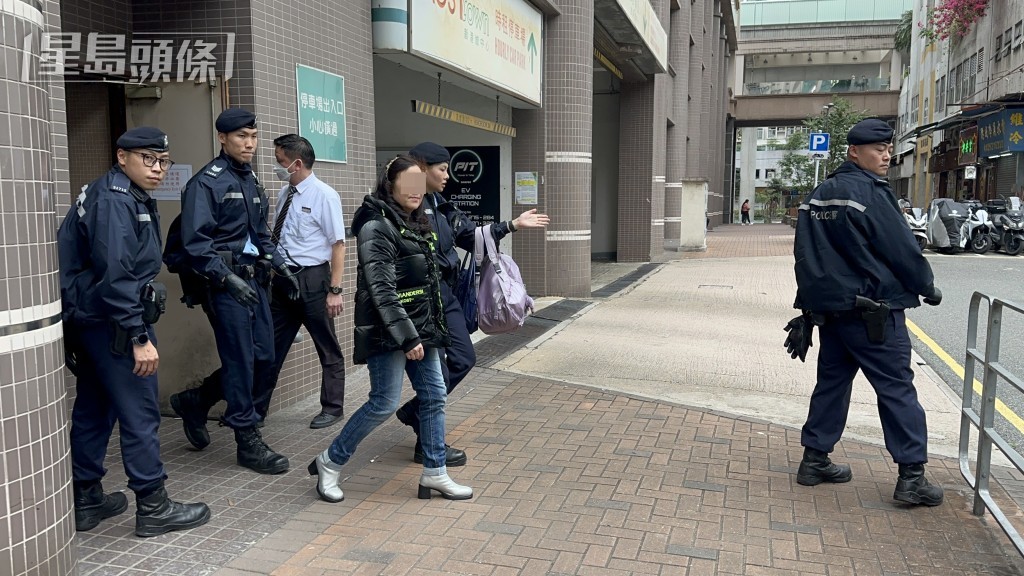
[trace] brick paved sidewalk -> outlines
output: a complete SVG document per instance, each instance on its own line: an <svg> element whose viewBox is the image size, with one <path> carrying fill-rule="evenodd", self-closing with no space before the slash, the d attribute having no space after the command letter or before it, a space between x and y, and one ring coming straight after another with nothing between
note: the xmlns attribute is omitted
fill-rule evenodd
<svg viewBox="0 0 1024 576"><path fill-rule="evenodd" d="M766 256L792 256L793 250L794 229L788 225L778 224L756 224L749 226L734 224L724 224L716 227L707 233L706 238L707 250L702 252L665 253L665 259L671 260L678 259L723 258Z"/></svg>
<svg viewBox="0 0 1024 576"><path fill-rule="evenodd" d="M475 488L473 501L416 500L416 485L420 467L408 462L409 440L401 443L343 483L347 499L341 504L313 503L279 530L216 574L227 576L271 573L282 576L336 576L352 574L413 575L476 574L482 575L771 574L863 575L1020 574L1024 565L999 529L969 513L970 503L953 459L932 460L930 476L947 487L946 502L938 508L904 507L891 500L896 471L884 449L856 442L841 442L835 457L853 466L854 480L846 485L798 486L793 477L801 453L798 430L542 380L482 370L469 397L477 407L449 434L450 442L470 452L468 466L451 470L454 478ZM311 477L307 489L310 499L316 498Z"/></svg>

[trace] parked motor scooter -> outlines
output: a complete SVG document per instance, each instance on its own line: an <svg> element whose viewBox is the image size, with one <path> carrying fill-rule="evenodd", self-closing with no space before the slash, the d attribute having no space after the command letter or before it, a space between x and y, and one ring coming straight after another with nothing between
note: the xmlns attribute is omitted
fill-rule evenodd
<svg viewBox="0 0 1024 576"><path fill-rule="evenodd" d="M972 251L977 254L985 254L992 246L992 240L990 236L990 223L988 213L980 202L973 200L964 203L968 208L968 217L961 226L960 233L960 247L965 251L969 245Z"/></svg>
<svg viewBox="0 0 1024 576"><path fill-rule="evenodd" d="M986 205L986 209L993 215L989 234L994 249L1001 249L1009 255L1017 255L1024 251L1024 212L1018 209L1007 209L1006 199L990 199Z"/></svg>
<svg viewBox="0 0 1024 576"><path fill-rule="evenodd" d="M904 211L904 216L907 223L917 241L919 246L922 251L928 246L927 229L927 217L923 210L919 208L906 208Z"/></svg>

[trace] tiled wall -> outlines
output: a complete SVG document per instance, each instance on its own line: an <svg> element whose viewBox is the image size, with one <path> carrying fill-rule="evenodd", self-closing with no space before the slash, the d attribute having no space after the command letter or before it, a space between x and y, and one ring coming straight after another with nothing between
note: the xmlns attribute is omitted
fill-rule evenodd
<svg viewBox="0 0 1024 576"><path fill-rule="evenodd" d="M40 34L60 27L59 4L53 0L40 3L17 0L0 7L0 19L2 59L8 64L0 70L0 220L2 227L0 242L0 492L6 496L0 500L0 574L71 574L75 563L72 539L70 480L67 440L66 399L62 370L60 310L54 227L57 195L67 193L67 163L55 153L66 146L63 112L63 88L59 79L54 83L38 76Z"/></svg>
<svg viewBox="0 0 1024 576"><path fill-rule="evenodd" d="M655 136L655 81L633 83L623 83L620 96L619 198L617 261L622 262L641 262L650 260L650 232L653 218L652 191L654 181L655 151L663 150Z"/></svg>
<svg viewBox="0 0 1024 576"><path fill-rule="evenodd" d="M689 82L688 131L687 135L686 168L684 179L693 181L702 179L702 167L704 160L701 149L705 149L702 139L702 118L706 116L703 106L703 96L705 81L703 70L704 48L704 6L707 0L698 0L690 5L691 15L690 19Z"/></svg>

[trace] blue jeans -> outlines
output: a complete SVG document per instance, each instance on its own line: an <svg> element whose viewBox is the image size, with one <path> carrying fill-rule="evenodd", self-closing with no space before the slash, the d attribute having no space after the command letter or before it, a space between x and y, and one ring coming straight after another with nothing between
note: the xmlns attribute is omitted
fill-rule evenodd
<svg viewBox="0 0 1024 576"><path fill-rule="evenodd" d="M370 382L369 398L351 417L328 449L328 455L333 464L344 465L351 458L360 442L374 429L390 417L399 406L404 375L407 359L401 350L369 356L367 360ZM414 363L418 365L411 383L419 400L420 440L424 458L424 474L430 476L446 474L445 422L446 387L442 376L438 350L433 348L424 348L424 359Z"/></svg>

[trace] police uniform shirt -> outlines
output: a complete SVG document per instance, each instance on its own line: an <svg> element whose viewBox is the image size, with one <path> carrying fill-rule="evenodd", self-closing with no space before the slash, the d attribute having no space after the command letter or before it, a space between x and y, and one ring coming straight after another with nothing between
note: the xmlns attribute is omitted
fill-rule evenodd
<svg viewBox="0 0 1024 576"><path fill-rule="evenodd" d="M345 229L342 209L339 195L335 190L312 174L298 184L287 213L277 251L289 265L314 266L331 261L333 245L345 239ZM284 185L280 191L276 205L278 211L284 205L291 185Z"/></svg>

